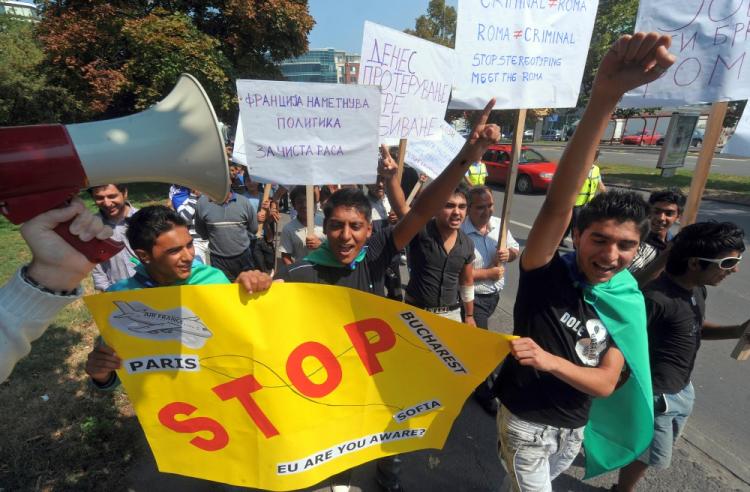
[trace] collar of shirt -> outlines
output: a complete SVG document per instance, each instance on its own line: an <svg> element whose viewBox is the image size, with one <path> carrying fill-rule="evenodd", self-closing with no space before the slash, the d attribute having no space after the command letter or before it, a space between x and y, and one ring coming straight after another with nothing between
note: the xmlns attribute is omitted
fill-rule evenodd
<svg viewBox="0 0 750 492"><path fill-rule="evenodd" d="M118 221L113 221L106 217L103 212L100 210L98 210L104 224L112 227L125 226L126 224L126 219L132 216L138 209L133 206L129 201L125 201L125 203L129 208L127 215Z"/></svg>

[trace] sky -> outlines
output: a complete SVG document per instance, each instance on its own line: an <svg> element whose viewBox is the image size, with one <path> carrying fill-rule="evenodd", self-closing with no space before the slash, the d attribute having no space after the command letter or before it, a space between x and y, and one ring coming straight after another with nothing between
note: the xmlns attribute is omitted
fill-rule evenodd
<svg viewBox="0 0 750 492"><path fill-rule="evenodd" d="M309 36L309 49L326 48L334 48L352 53L360 53L362 41L364 20L368 20L394 29L401 30L408 28L414 28L416 18L426 13L429 0L348 0L344 1L334 0L309 0L309 10L316 23ZM457 8L457 0L447 0L445 4Z"/></svg>

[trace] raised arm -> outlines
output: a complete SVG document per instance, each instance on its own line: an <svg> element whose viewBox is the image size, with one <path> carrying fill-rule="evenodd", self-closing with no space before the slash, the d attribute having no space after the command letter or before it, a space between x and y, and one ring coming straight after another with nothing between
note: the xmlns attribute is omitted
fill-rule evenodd
<svg viewBox="0 0 750 492"><path fill-rule="evenodd" d="M410 211L410 207L407 203L398 178L398 165L393 159L388 149L385 145L381 145L381 157L378 167L378 174L384 177L385 181L385 191L392 209L396 214L400 220Z"/></svg>
<svg viewBox="0 0 750 492"><path fill-rule="evenodd" d="M493 98L485 107L469 138L459 153L442 173L428 186L428 190L423 193L415 200L413 205L403 218L394 228L393 235L395 246L399 249L403 248L445 204L453 191L463 178L469 165L482 157L488 146L498 141L501 132L497 125L487 123L491 111L495 103Z"/></svg>
<svg viewBox="0 0 750 492"><path fill-rule="evenodd" d="M554 255L569 222L575 201L594 160L596 149L605 130L611 114L622 95L628 91L658 79L676 58L668 52L672 37L640 32L633 35L622 36L612 47L602 60L595 79L590 100L575 132L562 156L543 205L530 232L526 246L521 258L521 265L524 270L532 270L548 263Z"/></svg>

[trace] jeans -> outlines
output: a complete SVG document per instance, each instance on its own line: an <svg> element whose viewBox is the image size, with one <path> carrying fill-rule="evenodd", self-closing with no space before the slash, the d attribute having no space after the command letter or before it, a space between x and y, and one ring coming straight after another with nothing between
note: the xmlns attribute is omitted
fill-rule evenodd
<svg viewBox="0 0 750 492"><path fill-rule="evenodd" d="M525 421L515 416L506 407L501 406L497 419L499 438L498 449L499 455L507 474L501 487L502 491L512 490L518 492L552 492L551 481L568 468L578 454L583 440L583 427L573 429L561 428Z"/></svg>
<svg viewBox="0 0 750 492"><path fill-rule="evenodd" d="M654 395L655 422L654 435L651 445L638 459L643 462L658 469L665 469L670 466L673 446L681 434L692 411L694 402L694 389L691 382L684 388L676 394L662 394Z"/></svg>

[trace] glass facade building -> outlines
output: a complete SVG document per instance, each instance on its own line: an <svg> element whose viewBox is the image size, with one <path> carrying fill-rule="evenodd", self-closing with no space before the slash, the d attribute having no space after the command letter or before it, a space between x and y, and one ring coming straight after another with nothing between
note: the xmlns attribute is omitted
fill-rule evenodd
<svg viewBox="0 0 750 492"><path fill-rule="evenodd" d="M280 64L280 69L286 80L298 82L346 83L357 83L360 56L331 48L325 49L314 49L299 57L285 60Z"/></svg>
<svg viewBox="0 0 750 492"><path fill-rule="evenodd" d="M311 50L307 53L296 58L284 60L280 65L281 72L287 80L298 82L311 82L334 83L338 83L338 77L336 63L336 51L331 48L327 49Z"/></svg>

